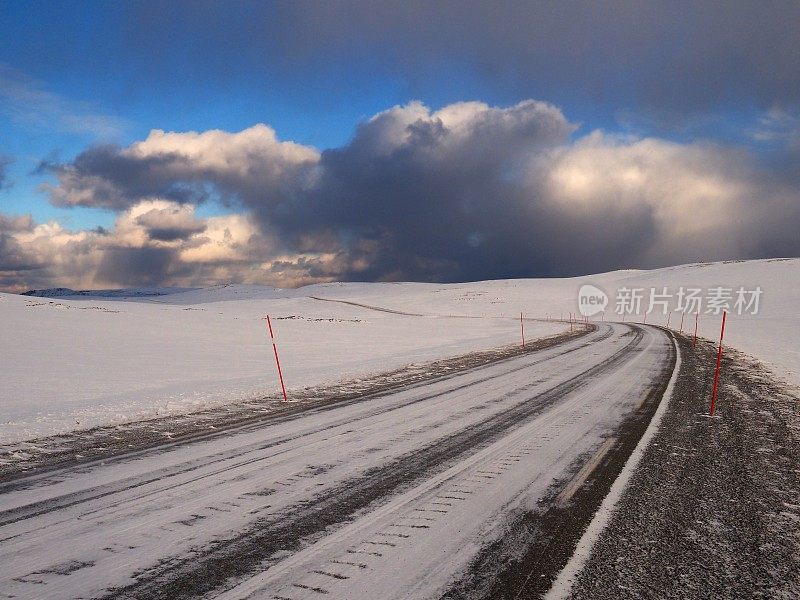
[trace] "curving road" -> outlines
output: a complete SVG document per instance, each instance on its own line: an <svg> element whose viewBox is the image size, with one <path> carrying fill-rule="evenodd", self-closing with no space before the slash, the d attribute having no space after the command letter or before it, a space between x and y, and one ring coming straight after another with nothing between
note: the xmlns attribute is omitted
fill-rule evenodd
<svg viewBox="0 0 800 600"><path fill-rule="evenodd" d="M503 535L509 515L531 509L543 498L566 507L615 442L627 417L637 412L669 373L675 353L669 336L654 327L605 323L586 336L549 348L381 395L316 408L261 423L247 425L210 438L19 479L0 485L0 598L165 598L198 597L303 599L430 598L442 595L487 544Z"/></svg>

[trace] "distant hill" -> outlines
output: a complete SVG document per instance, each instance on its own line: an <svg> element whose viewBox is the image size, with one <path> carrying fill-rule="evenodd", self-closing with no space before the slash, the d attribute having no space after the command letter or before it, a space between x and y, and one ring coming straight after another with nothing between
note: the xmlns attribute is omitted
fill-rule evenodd
<svg viewBox="0 0 800 600"><path fill-rule="evenodd" d="M99 290L76 290L60 287L37 290L29 290L20 295L28 296L52 298L64 298L80 296L82 297L105 298L122 298L162 296L182 292L191 291L196 288L134 288Z"/></svg>

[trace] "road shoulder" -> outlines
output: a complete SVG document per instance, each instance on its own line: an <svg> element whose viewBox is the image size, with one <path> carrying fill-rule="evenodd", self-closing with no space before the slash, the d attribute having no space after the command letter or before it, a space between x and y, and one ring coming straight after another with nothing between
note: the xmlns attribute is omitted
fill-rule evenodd
<svg viewBox="0 0 800 600"><path fill-rule="evenodd" d="M680 376L663 422L572 587L570 598L575 600L609 598L800 598L800 503L800 418L797 394L775 380L758 363L738 353L728 352L723 362L721 387L715 418L706 416L715 356L713 344L704 341L694 350L686 337L680 340L683 361Z"/></svg>

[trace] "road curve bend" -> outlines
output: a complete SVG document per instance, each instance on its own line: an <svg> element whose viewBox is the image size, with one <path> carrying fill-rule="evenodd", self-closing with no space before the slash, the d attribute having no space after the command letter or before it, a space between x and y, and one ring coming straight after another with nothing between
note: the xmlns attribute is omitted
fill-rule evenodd
<svg viewBox="0 0 800 600"><path fill-rule="evenodd" d="M566 507L620 437L620 429L632 415L652 405L653 394L668 379L675 359L671 337L655 327L606 323L587 335L555 346L358 402L309 410L287 419L147 453L15 480L11 486L0 486L0 598L187 598L192 597L305 599L428 598L440 596L467 570L483 548L504 535L510 515L531 509L544 499Z"/></svg>

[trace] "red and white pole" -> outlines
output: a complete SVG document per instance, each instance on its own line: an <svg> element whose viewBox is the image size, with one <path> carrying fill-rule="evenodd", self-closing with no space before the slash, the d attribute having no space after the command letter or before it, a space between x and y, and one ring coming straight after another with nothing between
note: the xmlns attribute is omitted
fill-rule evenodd
<svg viewBox="0 0 800 600"><path fill-rule="evenodd" d="M723 350L723 341L726 318L727 311L723 311L720 339L716 367L715 375L712 392L710 411L710 415L713 416L714 414L716 400L718 388L718 383L721 365L721 358Z"/></svg>
<svg viewBox="0 0 800 600"><path fill-rule="evenodd" d="M268 327L276 361L277 368L282 389L284 401L287 401L287 396L286 392L280 364L277 350L271 325L271 321L269 315L267 315Z"/></svg>
<svg viewBox="0 0 800 600"><path fill-rule="evenodd" d="M696 347L697 340L698 320L699 315L699 311L698 311L695 316L694 339L693 337L693 348Z"/></svg>
<svg viewBox="0 0 800 600"><path fill-rule="evenodd" d="M668 317L666 326L668 330L669 329L671 316L671 312L668 312Z"/></svg>
<svg viewBox="0 0 800 600"><path fill-rule="evenodd" d="M679 333L682 333L683 324L684 322L685 312L682 312L681 315L681 319Z"/></svg>
<svg viewBox="0 0 800 600"><path fill-rule="evenodd" d="M521 336L522 338L522 348L524 349L525 345L524 330L523 318L523 314L524 313L520 312Z"/></svg>

